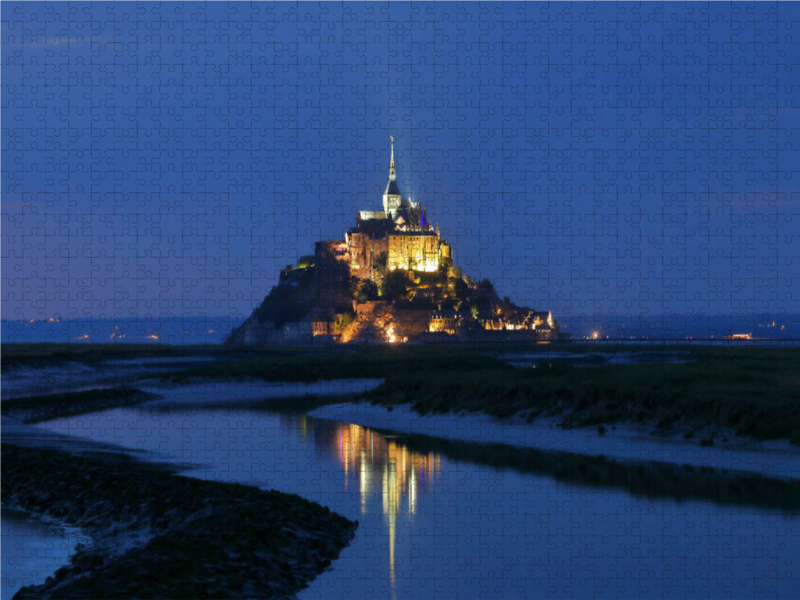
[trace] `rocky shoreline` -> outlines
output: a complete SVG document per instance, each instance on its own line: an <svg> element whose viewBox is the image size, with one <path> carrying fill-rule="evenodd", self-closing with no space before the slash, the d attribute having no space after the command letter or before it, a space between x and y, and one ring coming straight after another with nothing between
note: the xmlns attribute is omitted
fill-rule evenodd
<svg viewBox="0 0 800 600"><path fill-rule="evenodd" d="M14 598L179 598L183 597L250 598L292 597L329 566L352 539L358 524L298 496L235 484L207 481L181 476L171 467L146 463L126 455L89 451L78 456L56 449L23 447L2 443L3 468L2 483L4 505L13 506L83 528L94 542L79 549L69 565L60 569L43 584L21 589Z"/></svg>

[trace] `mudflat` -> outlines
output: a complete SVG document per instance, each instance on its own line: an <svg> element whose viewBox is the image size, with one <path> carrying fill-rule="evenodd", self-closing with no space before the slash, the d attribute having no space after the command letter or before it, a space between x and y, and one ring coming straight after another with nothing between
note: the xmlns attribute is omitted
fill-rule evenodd
<svg viewBox="0 0 800 600"><path fill-rule="evenodd" d="M94 542L79 549L69 565L60 569L42 585L24 587L14 598L48 598L209 597L224 598L293 596L330 565L353 537L357 524L318 504L293 495L236 484L211 482L181 476L171 468L145 463L127 455L91 451L78 456L55 449L23 447L3 443L3 502L83 528Z"/></svg>

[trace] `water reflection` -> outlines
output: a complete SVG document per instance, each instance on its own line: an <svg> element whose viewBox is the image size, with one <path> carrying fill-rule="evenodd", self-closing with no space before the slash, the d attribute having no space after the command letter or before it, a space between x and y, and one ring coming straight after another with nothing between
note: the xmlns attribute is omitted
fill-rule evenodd
<svg viewBox="0 0 800 600"><path fill-rule="evenodd" d="M67 563L79 543L86 543L91 541L76 528L64 526L24 512L3 507L0 521L2 534L0 534L3 563L0 592L0 599L12 598L15 593L24 586L43 583L45 579Z"/></svg>
<svg viewBox="0 0 800 600"><path fill-rule="evenodd" d="M326 446L317 448L322 452L330 442L336 450L344 469L346 491L351 472L358 472L359 489L363 502L363 514L366 514L366 500L373 490L371 484L379 478L385 506L391 506L394 513L400 509L399 499L405 496L409 514L413 515L416 509L417 495L421 489L428 492L427 486L434 477L441 459L431 451L425 454L409 451L407 446L397 443L395 438L378 434L374 431L354 424L336 424L334 428L333 439L317 438L318 443ZM320 425L324 425L325 421L320 421Z"/></svg>
<svg viewBox="0 0 800 600"><path fill-rule="evenodd" d="M366 517L375 496L380 495L383 516L387 530L389 584L393 590L396 583L395 550L398 526L398 515L403 515L410 525L418 508L420 494L432 493L435 489L436 476L441 464L441 457L432 451L424 453L413 451L390 435L382 435L373 430L356 425L311 418L306 415L281 414L281 425L288 430L296 428L300 442L312 441L319 454L334 453L343 468L343 488L346 492L357 482L361 516Z"/></svg>
<svg viewBox="0 0 800 600"><path fill-rule="evenodd" d="M783 517L792 525L794 515L800 513L800 481L770 478L752 474L645 461L638 463L624 462L560 452L550 452L494 444L490 445L450 441L419 435L398 436L355 425L301 416L293 423L294 416L284 415L282 424L288 431L295 427L304 440L310 427L314 431L313 442L318 452L335 454L343 469L345 491L357 478L362 517L366 517L373 498L380 493L386 532L389 595L394 598L398 592L396 548L399 525L413 532L413 523L422 495L441 494L451 496L452 490L442 489L440 473L443 459L449 461L451 473L455 465L476 464L488 473L509 469L521 474L543 476L559 482L557 497L572 499L576 494L582 497L598 490L622 490L636 497L653 500L665 512L655 522L665 523L679 521L669 513L684 514L690 509L684 503L698 500L720 506L743 506L741 522L731 510L719 510L717 519L724 519L732 531L749 522L748 528L758 530L757 522L768 526L759 539L786 534L778 524ZM679 530L665 537L648 532L636 502L625 501L629 521L637 522L635 539L646 535L656 542L648 553L651 557L659 546L658 539L665 545L688 543L696 545L705 541L714 546L714 536L705 534L682 535ZM604 533L624 545L638 546L625 533L609 530ZM498 511L518 509L513 503L503 504L495 500ZM559 529L550 544L567 534L567 529ZM523 536L529 519L518 520ZM711 558L705 568L715 570L716 561ZM799 540L794 535L791 545L797 553ZM687 534L696 527L687 517ZM718 530L725 539L730 535L724 527ZM619 500L611 513L617 513L621 508ZM769 515L773 510L779 510L785 516ZM489 530L488 538L496 537L497 532ZM607 511L599 510L596 516L600 519ZM696 515L703 514L696 505L693 510ZM684 590L690 596L693 588L689 587ZM594 502L586 502L587 512ZM493 482L502 483L502 475ZM586 523L592 531L595 524ZM656 576L652 569L647 576ZM570 578L566 572L559 577ZM651 507L650 516L657 514ZM519 486L508 486L516 491Z"/></svg>
<svg viewBox="0 0 800 600"><path fill-rule="evenodd" d="M786 597L794 595L797 581L789 565L800 559L800 541L795 515L800 507L797 481L764 478L757 475L645 462L634 464L572 454L390 434L369 428L293 413L187 407L163 409L142 407L54 421L46 425L65 432L142 450L159 459L204 465L190 475L232 481L300 494L360 523L354 540L332 567L300 595L305 598L514 597L749 597L769 594Z"/></svg>

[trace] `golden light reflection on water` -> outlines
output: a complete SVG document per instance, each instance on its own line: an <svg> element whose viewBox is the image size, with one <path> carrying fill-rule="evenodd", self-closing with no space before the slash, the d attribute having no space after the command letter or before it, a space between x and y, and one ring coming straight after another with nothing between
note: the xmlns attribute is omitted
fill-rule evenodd
<svg viewBox="0 0 800 600"><path fill-rule="evenodd" d="M418 496L421 486L426 489L434 479L440 464L440 458L432 453L422 454L412 451L391 437L386 437L371 430L354 424L338 424L335 437L338 452L345 474L345 490L350 479L350 472L357 472L362 514L366 516L370 497L375 491L375 485L379 483L382 502L382 511L388 526L388 561L390 586L394 590L396 582L396 564L395 549L399 514L404 508L411 522L418 508Z"/></svg>
<svg viewBox="0 0 800 600"><path fill-rule="evenodd" d="M440 465L440 457L431 453L423 454L412 451L394 438L384 436L370 429L353 424L337 424L334 437L335 449L345 474L345 490L349 486L351 473L358 473L358 480L362 501L362 514L366 514L366 503L370 493L375 492L375 483L380 482L382 496L384 500L384 512L396 514L405 507L409 515L414 515L418 507L418 497L420 486L427 487L435 477Z"/></svg>
<svg viewBox="0 0 800 600"><path fill-rule="evenodd" d="M354 424L345 424L298 415L296 419L297 433L303 441L311 437L318 451L336 457L342 466L344 490L354 484L358 485L361 514L366 517L373 499L380 493L382 513L388 529L388 561L390 585L395 587L396 541L399 514L411 521L418 510L420 494L433 491L441 465L441 457L433 453L424 454L410 450L397 439Z"/></svg>

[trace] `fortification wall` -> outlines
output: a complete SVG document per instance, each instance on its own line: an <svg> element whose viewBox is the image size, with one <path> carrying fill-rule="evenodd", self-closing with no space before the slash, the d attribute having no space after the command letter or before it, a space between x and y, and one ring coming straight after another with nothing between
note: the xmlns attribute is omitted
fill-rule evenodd
<svg viewBox="0 0 800 600"><path fill-rule="evenodd" d="M414 336L428 331L432 312L431 310L411 309L401 309L396 311L405 336Z"/></svg>

